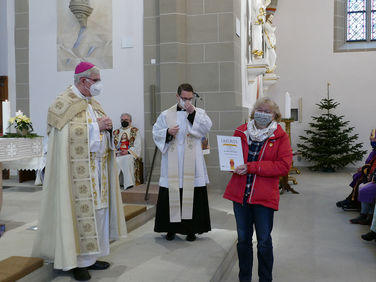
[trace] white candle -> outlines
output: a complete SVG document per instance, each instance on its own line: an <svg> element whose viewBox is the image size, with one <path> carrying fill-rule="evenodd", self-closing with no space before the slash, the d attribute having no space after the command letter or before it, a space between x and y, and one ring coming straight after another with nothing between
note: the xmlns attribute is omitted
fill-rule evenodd
<svg viewBox="0 0 376 282"><path fill-rule="evenodd" d="M20 110L18 110L15 115L16 116L22 116L23 114L24 113Z"/></svg>
<svg viewBox="0 0 376 282"><path fill-rule="evenodd" d="M286 119L290 119L291 117L291 95L287 92L286 91L285 98L285 117Z"/></svg>
<svg viewBox="0 0 376 282"><path fill-rule="evenodd" d="M6 100L2 102L2 118L3 134L9 133L10 131L9 125L10 113L10 102L7 100Z"/></svg>

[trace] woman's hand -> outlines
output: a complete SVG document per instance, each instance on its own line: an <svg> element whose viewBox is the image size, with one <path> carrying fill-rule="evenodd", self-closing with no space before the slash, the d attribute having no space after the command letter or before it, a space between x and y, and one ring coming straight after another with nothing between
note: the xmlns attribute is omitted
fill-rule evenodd
<svg viewBox="0 0 376 282"><path fill-rule="evenodd" d="M242 164L244 165L237 166L234 171L234 173L241 175L243 175L247 174L247 164Z"/></svg>

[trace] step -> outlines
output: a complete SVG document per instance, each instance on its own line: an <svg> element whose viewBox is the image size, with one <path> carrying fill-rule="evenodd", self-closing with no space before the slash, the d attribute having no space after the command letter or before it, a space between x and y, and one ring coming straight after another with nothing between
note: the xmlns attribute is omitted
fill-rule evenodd
<svg viewBox="0 0 376 282"><path fill-rule="evenodd" d="M121 192L122 196L122 199L123 203L140 204L156 204L158 198L159 186L160 185L154 184L150 184L149 191L148 196L149 194L149 198L147 201L145 200L146 184L142 184L126 190L125 190Z"/></svg>
<svg viewBox="0 0 376 282"><path fill-rule="evenodd" d="M125 204L124 207L124 214L125 216L127 229L128 233L131 232L144 224L151 219L155 217L156 208L155 205L143 205Z"/></svg>
<svg viewBox="0 0 376 282"><path fill-rule="evenodd" d="M43 259L39 258L32 257L12 256L4 260L0 261L0 282L12 282L18 280L39 268L43 266Z"/></svg>
<svg viewBox="0 0 376 282"><path fill-rule="evenodd" d="M124 208L124 212L125 220L128 221L131 219L144 212L146 212L147 208L146 206L142 205L124 205L123 210Z"/></svg>

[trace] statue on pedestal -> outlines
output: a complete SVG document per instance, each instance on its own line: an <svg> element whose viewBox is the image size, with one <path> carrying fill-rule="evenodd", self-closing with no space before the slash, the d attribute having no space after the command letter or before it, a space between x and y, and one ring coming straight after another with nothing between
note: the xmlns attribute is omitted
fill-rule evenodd
<svg viewBox="0 0 376 282"><path fill-rule="evenodd" d="M251 51L253 58L258 59L262 59L264 54L263 41L263 26L265 22L266 11L266 7L271 3L271 0L249 0L248 4L249 14L251 15L250 32L251 30L252 47Z"/></svg>
<svg viewBox="0 0 376 282"><path fill-rule="evenodd" d="M268 65L266 73L273 73L276 67L275 63L277 55L276 54L276 38L275 33L276 27L272 22L273 18L273 14L269 14L268 16L267 14L267 19L264 25L264 30L266 45L266 52L265 56L267 65Z"/></svg>

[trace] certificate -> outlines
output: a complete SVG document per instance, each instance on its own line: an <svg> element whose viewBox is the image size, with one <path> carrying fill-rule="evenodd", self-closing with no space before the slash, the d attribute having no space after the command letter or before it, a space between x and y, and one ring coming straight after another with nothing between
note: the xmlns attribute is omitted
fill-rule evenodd
<svg viewBox="0 0 376 282"><path fill-rule="evenodd" d="M244 164L243 154L242 150L241 139L240 137L228 136L222 136L218 135L217 137L220 166L220 171L233 171L238 166Z"/></svg>

